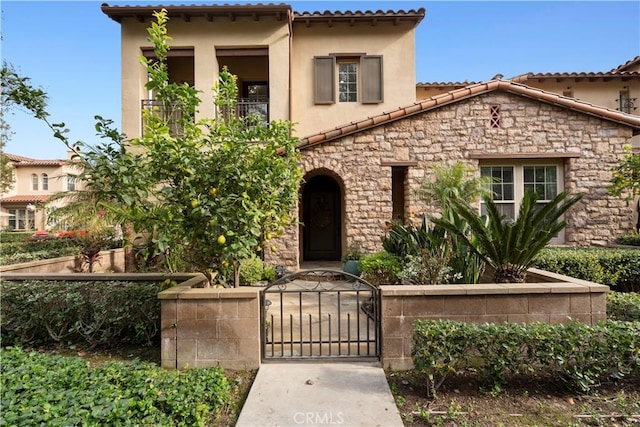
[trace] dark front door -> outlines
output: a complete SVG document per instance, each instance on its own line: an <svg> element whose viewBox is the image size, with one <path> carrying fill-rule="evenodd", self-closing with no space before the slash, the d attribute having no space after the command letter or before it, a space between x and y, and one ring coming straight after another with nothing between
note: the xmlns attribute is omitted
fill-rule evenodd
<svg viewBox="0 0 640 427"><path fill-rule="evenodd" d="M338 183L330 177L325 175L320 175L312 178L304 185L303 194L303 260L307 261L318 260L339 260L341 256L341 204L340 189Z"/></svg>

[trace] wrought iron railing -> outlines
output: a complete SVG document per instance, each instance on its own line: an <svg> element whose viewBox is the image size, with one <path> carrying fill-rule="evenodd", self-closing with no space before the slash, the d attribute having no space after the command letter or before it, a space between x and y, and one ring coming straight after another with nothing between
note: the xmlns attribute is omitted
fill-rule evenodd
<svg viewBox="0 0 640 427"><path fill-rule="evenodd" d="M224 107L219 110L222 118L238 117L245 118L249 118L250 124L259 122L268 123L269 119L269 103L268 99L248 99L242 98L237 100L235 108ZM146 99L142 101L142 109L155 110L168 125L172 135L179 136L182 134L182 128L180 122L183 116L183 110L181 105L177 103L166 103L162 101L154 99ZM143 117L142 129L145 125Z"/></svg>
<svg viewBox="0 0 640 427"><path fill-rule="evenodd" d="M221 109L221 113L224 118L234 117L245 118L250 118L257 122L269 122L269 103L268 99L251 99L241 98L238 99L234 110L228 107L224 107Z"/></svg>
<svg viewBox="0 0 640 427"><path fill-rule="evenodd" d="M153 110L168 124L170 134L174 136L181 136L183 132L182 126L179 124L183 116L183 107L178 103L169 103L154 99L146 99L142 101L142 109ZM144 116L142 122L142 130L145 127Z"/></svg>

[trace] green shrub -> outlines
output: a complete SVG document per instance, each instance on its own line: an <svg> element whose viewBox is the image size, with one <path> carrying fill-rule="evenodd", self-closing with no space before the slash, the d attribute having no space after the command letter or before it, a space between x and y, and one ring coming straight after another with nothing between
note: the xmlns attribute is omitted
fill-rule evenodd
<svg viewBox="0 0 640 427"><path fill-rule="evenodd" d="M263 276L264 269L264 265L261 259L254 255L250 258L245 259L241 261L239 274L240 276L240 283L243 285L249 285L257 282L261 280Z"/></svg>
<svg viewBox="0 0 640 427"><path fill-rule="evenodd" d="M264 267L263 275L262 279L267 281L269 282L273 282L276 278L276 270L274 266L270 266L266 265Z"/></svg>
<svg viewBox="0 0 640 427"><path fill-rule="evenodd" d="M393 284L398 282L398 275L402 269L401 265L397 258L385 251L381 251L374 254L366 255L361 258L359 262L359 266L361 273L361 278L375 285L386 284Z"/></svg>
<svg viewBox="0 0 640 427"><path fill-rule="evenodd" d="M183 371L163 369L150 363L138 362L107 362L95 367L88 367L87 362L81 358L53 356L32 351L26 352L18 348L8 348L0 352L2 356L2 366L0 394L2 405L0 416L0 425L37 425L60 426L85 425L131 425L196 426L215 425L215 417L230 400L230 387L222 368L195 369Z"/></svg>
<svg viewBox="0 0 640 427"><path fill-rule="evenodd" d="M161 284L153 282L122 282L100 281L96 282L56 281L29 281L17 282L1 281L0 286L2 297L0 302L1 312L0 324L3 332L3 345L14 343L30 344L42 344L54 342L86 343L93 347L119 345L124 342L137 344L150 343L158 337L160 312L160 303L157 297Z"/></svg>
<svg viewBox="0 0 640 427"><path fill-rule="evenodd" d="M534 266L541 269L566 275L583 280L587 280L611 286L617 291L640 291L640 251L631 249L593 248L545 248L538 256Z"/></svg>
<svg viewBox="0 0 640 427"><path fill-rule="evenodd" d="M628 235L620 236L615 239L615 243L622 245L639 246L640 246L640 234L632 234Z"/></svg>
<svg viewBox="0 0 640 427"><path fill-rule="evenodd" d="M607 303L607 317L612 320L623 321L640 322L640 293L636 293L630 292L626 293L614 292L609 292L606 297Z"/></svg>
<svg viewBox="0 0 640 427"><path fill-rule="evenodd" d="M447 320L419 320L414 324L412 356L415 369L426 375L429 381L428 387L434 393L447 375L465 368L473 368L493 391L499 392L512 374L547 373L562 381L569 391L594 392L604 381L640 375L640 322L626 322L610 321L591 326L582 323L558 324L535 323L531 324L468 324Z"/></svg>
<svg viewBox="0 0 640 427"><path fill-rule="evenodd" d="M31 236L34 232L0 232L0 243L25 242L27 238Z"/></svg>

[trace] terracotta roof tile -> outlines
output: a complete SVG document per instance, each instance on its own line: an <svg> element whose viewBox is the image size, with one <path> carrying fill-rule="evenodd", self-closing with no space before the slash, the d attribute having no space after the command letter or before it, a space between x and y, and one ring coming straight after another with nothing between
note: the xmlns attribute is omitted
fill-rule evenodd
<svg viewBox="0 0 640 427"><path fill-rule="evenodd" d="M640 64L640 56L636 56L636 57L630 60L625 63L620 65L617 67L613 68L610 72L615 73L622 72L620 71L625 71L632 66Z"/></svg>
<svg viewBox="0 0 640 427"><path fill-rule="evenodd" d="M58 159L44 159L46 160L39 159L35 159L27 157L16 155L8 153L3 153L10 161L14 162L13 167L32 166L61 166L67 163L66 161Z"/></svg>
<svg viewBox="0 0 640 427"><path fill-rule="evenodd" d="M463 82L419 82L415 85L418 87L450 87L448 86L457 87L462 87L477 83L479 82L473 82L465 81Z"/></svg>
<svg viewBox="0 0 640 427"><path fill-rule="evenodd" d="M351 123L301 139L299 148L304 149L367 129L382 125L417 114L428 111L472 97L498 90L504 91L598 117L602 119L616 122L634 128L634 134L640 133L640 117L609 109L575 99L507 80L493 80L486 82L474 84L439 95L431 97L410 105L366 119L360 122L367 123L364 127L358 126L354 127Z"/></svg>
<svg viewBox="0 0 640 427"><path fill-rule="evenodd" d="M604 78L602 79L625 78L635 78L640 77L640 72L634 71L621 71L617 72L572 72L550 73L527 73L513 77L510 80L517 83L520 82L524 82L530 79L545 79L550 78L557 79L568 78L581 79L579 78L595 79Z"/></svg>
<svg viewBox="0 0 640 427"><path fill-rule="evenodd" d="M50 197L50 195L16 195L0 199L0 202L5 203L18 203L41 202L46 202Z"/></svg>

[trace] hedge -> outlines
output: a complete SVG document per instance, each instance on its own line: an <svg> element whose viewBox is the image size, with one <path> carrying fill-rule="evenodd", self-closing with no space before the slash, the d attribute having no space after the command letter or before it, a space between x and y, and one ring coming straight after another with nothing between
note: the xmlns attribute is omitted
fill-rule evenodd
<svg viewBox="0 0 640 427"><path fill-rule="evenodd" d="M83 358L42 354L34 351L27 352L17 348L10 348L0 351L2 362L0 389L0 425L23 426L45 425L50 426L102 426L129 425L160 426L195 426L216 425L216 416L230 401L230 387L222 368L193 369L184 371L167 370L147 362L106 362L91 368Z"/></svg>
<svg viewBox="0 0 640 427"><path fill-rule="evenodd" d="M530 324L470 324L446 320L435 321L420 319L414 324L412 358L416 370L426 375L428 379L428 388L433 395L449 374L468 368L474 368L481 379L495 392L500 392L512 375L545 373L560 380L569 391L594 392L605 381L612 379L619 380L629 376L636 377L640 374L640 322L607 321L591 326L578 322L567 324L534 323Z"/></svg>
<svg viewBox="0 0 640 427"><path fill-rule="evenodd" d="M630 293L609 292L606 296L606 300L607 318L611 320L640 322L640 293L628 292Z"/></svg>
<svg viewBox="0 0 640 427"><path fill-rule="evenodd" d="M1 281L0 288L2 298L0 302L1 313L0 324L2 328L3 344L22 343L23 345L46 344L60 342L85 343L93 347L100 346L104 347L117 346L124 342L135 344L152 343L158 336L160 317L160 303L157 296L163 285L155 282L125 282L103 281L92 282L62 281L29 281L19 282Z"/></svg>
<svg viewBox="0 0 640 427"><path fill-rule="evenodd" d="M534 267L585 280L607 285L618 291L636 292L640 291L640 250L628 249L596 248L544 248L538 256Z"/></svg>

